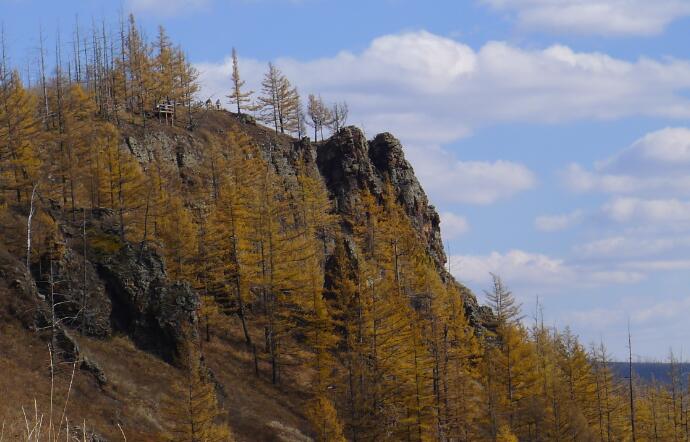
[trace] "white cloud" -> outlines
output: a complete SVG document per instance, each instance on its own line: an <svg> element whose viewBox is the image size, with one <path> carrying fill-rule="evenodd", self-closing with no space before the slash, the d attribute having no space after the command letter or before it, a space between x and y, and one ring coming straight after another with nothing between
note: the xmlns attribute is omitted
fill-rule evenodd
<svg viewBox="0 0 690 442"><path fill-rule="evenodd" d="M408 150L408 156L426 190L431 196L434 201L445 203L458 203L487 205L533 188L536 184L536 179L533 173L525 166L517 163L499 160L494 162L474 161L459 161L451 154L441 149L413 149Z"/></svg>
<svg viewBox="0 0 690 442"><path fill-rule="evenodd" d="M576 192L588 192L595 191L614 194L641 195L662 195L666 197L673 195L690 195L690 128L667 128L647 134L613 156L595 163L591 171L578 164L570 164L563 173L563 180L567 187Z"/></svg>
<svg viewBox="0 0 690 442"><path fill-rule="evenodd" d="M649 133L636 141L629 147L610 158L596 164L596 169L600 171L615 172L627 172L632 170L642 173L652 171L659 167L667 168L679 166L686 168L690 165L690 129L683 127L669 127Z"/></svg>
<svg viewBox="0 0 690 442"><path fill-rule="evenodd" d="M656 223L673 224L690 222L690 202L673 199L653 199L649 200L636 198L616 198L603 206L603 211L611 220L622 223L634 221L638 223Z"/></svg>
<svg viewBox="0 0 690 442"><path fill-rule="evenodd" d="M532 292L531 294L552 293L576 286L581 287L587 287L611 284L633 284L641 281L645 277L644 273L638 270L630 270L614 267L600 267L584 266L571 264L561 259L542 254L528 252L521 250L511 250L505 253L493 252L487 255L451 256L451 268L455 276L461 281L469 283L474 286L488 287L490 282L490 273L498 274L509 284Z"/></svg>
<svg viewBox="0 0 690 442"><path fill-rule="evenodd" d="M631 314L631 319L633 322L640 323L652 322L657 323L661 321L679 318L686 318L690 313L690 297L667 300L643 308L639 308Z"/></svg>
<svg viewBox="0 0 690 442"><path fill-rule="evenodd" d="M490 42L477 50L454 40L423 31L381 36L359 53L343 51L333 56L310 60L280 58L274 61L298 87L302 94L320 93L326 101L345 100L350 104L350 123L362 126L369 136L388 130L401 139L421 181L435 202L490 204L534 187L536 183L534 176L524 165L506 161L459 161L454 154L440 147L467 136L476 128L500 122L527 122L548 123L587 119L605 119L639 115L690 117L690 101L680 92L690 85L690 65L685 61L666 59L662 61L643 59L633 62L617 59L597 52L576 52L567 47L558 45L539 50L522 49L503 42ZM227 93L232 63L228 57L224 61L196 64L201 74L201 97L223 98ZM267 63L241 57L240 67L249 89L257 90Z"/></svg>
<svg viewBox="0 0 690 442"><path fill-rule="evenodd" d="M487 288L491 273L498 274L509 284L550 284L557 283L563 279L572 277L572 270L567 267L563 261L540 254L531 253L520 250L512 250L505 253L493 252L487 255L451 256L451 262L454 275L462 281L466 281L476 284L486 284Z"/></svg>
<svg viewBox="0 0 690 442"><path fill-rule="evenodd" d="M622 235L599 239L575 246L574 249L578 255L587 258L604 258L608 257L625 258L636 256L645 256L657 254L670 251L679 245L679 238L639 238L633 235L626 236ZM683 238L680 242L685 246L690 245L690 238Z"/></svg>
<svg viewBox="0 0 690 442"><path fill-rule="evenodd" d="M586 330L598 330L607 329L614 325L619 325L626 320L626 316L624 312L619 309L594 308L593 309L569 312L564 316L564 322L573 326Z"/></svg>
<svg viewBox="0 0 690 442"><path fill-rule="evenodd" d="M441 224L441 231L444 239L454 239L468 232L470 227L466 218L450 212L440 212Z"/></svg>
<svg viewBox="0 0 690 442"><path fill-rule="evenodd" d="M535 226L538 230L546 232L553 232L565 230L581 222L584 214L582 210L576 210L567 214L555 215L546 215L540 216L535 219Z"/></svg>
<svg viewBox="0 0 690 442"><path fill-rule="evenodd" d="M619 325L623 325L629 319L631 323L640 326L651 325L657 330L662 323L665 327L680 325L673 320L682 320L690 314L690 297L680 297L674 296L669 299L649 303L656 298L652 296L630 296L620 299L612 308L597 308L586 310L570 312L566 316L568 322L576 324L581 327L593 328L599 330L610 329Z"/></svg>
<svg viewBox="0 0 690 442"><path fill-rule="evenodd" d="M523 27L545 29L552 31L585 34L616 35L652 35L660 33L675 19L690 15L690 4L685 0L521 0L481 0L496 10L514 13L519 24Z"/></svg>
<svg viewBox="0 0 690 442"><path fill-rule="evenodd" d="M391 130L407 144L422 146L439 146L465 136L477 127L502 121L558 122L582 119L604 119L638 115L690 117L690 103L681 92L690 85L690 66L686 61L667 59L660 61L645 58L632 62L618 59L597 52L576 52L565 46L556 45L540 50L527 50L502 42L489 42L477 51L459 42L424 31L419 31L378 37L360 54L344 51L330 57L304 61L282 57L275 62L304 93L320 92L325 100L347 100L350 105L352 123L367 122L367 129L374 131ZM200 63L202 95L225 96L232 63L227 59L219 63ZM264 62L241 58L241 68L251 87L256 90L265 66Z"/></svg>
<svg viewBox="0 0 690 442"><path fill-rule="evenodd" d="M567 187L577 192L595 192L612 195L610 199L602 205L596 220L605 222L596 226L613 228L617 232L574 247L573 251L582 259L605 261L625 270L645 272L686 270L690 268L688 260L678 258L686 254L690 243L690 128L664 128L647 134L612 156L597 162L588 170L578 164L571 164L562 175Z"/></svg>

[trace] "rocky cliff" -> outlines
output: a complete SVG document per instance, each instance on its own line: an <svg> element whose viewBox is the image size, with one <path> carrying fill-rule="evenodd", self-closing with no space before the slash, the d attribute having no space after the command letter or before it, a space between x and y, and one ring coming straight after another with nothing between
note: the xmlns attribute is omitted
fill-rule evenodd
<svg viewBox="0 0 690 442"><path fill-rule="evenodd" d="M359 204L358 191L366 189L377 197L381 197L385 182L389 180L394 191L438 267L442 272L446 261L440 230L440 218L416 177L412 167L405 157L401 143L391 133L381 133L369 141L361 130L353 126L345 127L326 141L315 143L308 139L296 140L288 136L275 133L269 129L225 111L215 111L200 120L196 132L191 132L160 127L145 131L135 127L126 132L125 145L144 165L156 158L164 160L178 169L182 177L192 180L194 175L198 174L205 147L215 137L219 137L231 130L247 134L260 149L266 159L271 161L278 174L290 180L295 177L298 160L303 160L306 165L323 178L333 198L337 211L344 219L357 212Z"/></svg>
<svg viewBox="0 0 690 442"><path fill-rule="evenodd" d="M393 190L445 281L454 284L458 284L445 269L446 257L441 236L440 219L436 209L430 203L409 162L405 159L404 150L399 140L389 133L378 134L370 141L359 128L353 126L345 127L324 142L312 142L307 138L297 140L257 124L252 119L240 118L235 114L224 111L211 111L199 120L197 129L193 132L166 127L160 127L145 131L135 127L126 132L125 145L144 165L156 158L162 158L177 169L182 177L193 183L202 162L205 146L229 131L244 133L259 147L265 158L271 161L277 173L295 185L296 168L300 159L315 174L320 175L325 183L344 226L348 230L347 220L357 213L360 205L359 191L367 190L376 197L381 198L386 181L390 183ZM480 325L488 313L479 307L475 297L468 289L458 285L463 293L468 316L475 325Z"/></svg>
<svg viewBox="0 0 690 442"><path fill-rule="evenodd" d="M442 269L446 260L441 238L439 217L434 207L430 205L427 197L416 177L413 168L405 158L400 142L390 133L379 134L371 141L367 141L362 131L353 126L344 128L325 142L318 145L316 159L320 173L333 197L338 213L349 218L356 214L360 206L359 191L367 190L378 199L382 198L385 183L389 181L399 201L436 263L438 268Z"/></svg>
<svg viewBox="0 0 690 442"><path fill-rule="evenodd" d="M41 260L28 271L20 261L5 252L0 238L0 319L7 319L0 334L0 347L6 362L0 361L0 370L20 373L19 368L6 361L25 358L27 353L3 337L22 333L24 345L45 349L44 342L51 341L62 362L73 363L88 375L76 383L82 397L93 397L94 407L125 409L130 413L117 422L131 429L162 427L149 411L157 408L167 385L176 375L169 367L177 365L182 345L201 334L198 315L199 297L187 284L169 280L162 257L150 245L124 243L118 234L117 217L105 208L81 212L79 221L53 204L46 212L55 220L58 248L41 252ZM400 141L387 132L368 140L358 127L345 127L326 141L297 140L225 111L212 111L199 118L195 131L155 124L145 129L135 126L123 128L122 149L128 149L145 168L159 162L179 176L184 185L194 189L205 172L205 154L211 144L221 142L228 132L245 134L288 185L297 185L298 167L306 167L311 175L323 178L346 233L361 207L360 194L364 189L380 200L389 184L445 282L457 284L444 268L446 258L441 238L439 215L429 201L404 154ZM300 393L267 385L246 372L251 356L236 328L228 326L221 340L205 344L213 347L206 360L210 373L216 373L218 389L227 409L234 410L228 418L243 440L307 440L299 430L307 428L302 415L293 408L304 398ZM480 326L484 314L469 291L460 286L470 321ZM28 358L24 364L35 364L25 382L39 382L42 364ZM0 382L0 392L12 388L10 383ZM93 418L97 423L113 429L112 423ZM245 395L228 394L228 385ZM18 330L32 330L35 334L25 335Z"/></svg>

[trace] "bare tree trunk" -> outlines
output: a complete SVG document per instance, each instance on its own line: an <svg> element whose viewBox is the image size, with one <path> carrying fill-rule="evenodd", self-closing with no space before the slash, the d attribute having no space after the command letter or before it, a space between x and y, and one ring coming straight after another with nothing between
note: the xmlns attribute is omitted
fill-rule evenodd
<svg viewBox="0 0 690 442"><path fill-rule="evenodd" d="M30 271L31 245L32 235L32 221L35 210L34 203L36 192L38 186L37 184L33 186L30 202L29 212L27 220L27 242L26 265L27 271Z"/></svg>
<svg viewBox="0 0 690 442"><path fill-rule="evenodd" d="M80 330L82 334L84 333L86 320L87 300L87 254L86 231L86 217L85 213L87 209L83 208L82 238L83 254L83 280L81 310L81 319Z"/></svg>
<svg viewBox="0 0 690 442"><path fill-rule="evenodd" d="M43 39L42 28L39 28L40 52L40 64L41 86L43 97L44 110L43 119L44 126L47 127L49 114L49 104L48 99L46 78L45 69L45 54L43 44Z"/></svg>

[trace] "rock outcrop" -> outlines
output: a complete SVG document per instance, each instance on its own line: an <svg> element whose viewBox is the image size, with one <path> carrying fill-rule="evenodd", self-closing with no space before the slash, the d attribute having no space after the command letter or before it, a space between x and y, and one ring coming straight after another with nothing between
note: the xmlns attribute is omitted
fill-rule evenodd
<svg viewBox="0 0 690 442"><path fill-rule="evenodd" d="M61 246L42 256L41 262L33 267L34 278L38 283L38 296L44 300L38 324L40 328L49 327L51 320L50 305L54 303L55 317L59 319L59 326L72 328L87 336L106 339L114 334L128 335L137 346L170 362L175 362L180 353L182 345L195 333L199 300L198 296L187 284L169 281L162 257L148 245L134 245L122 242L117 234L116 219L111 210L94 210L82 223L74 224L60 219ZM69 333L62 333L66 352L74 355L69 359L76 359L79 353L77 343L70 344ZM51 214L58 220L63 215L58 209Z"/></svg>
<svg viewBox="0 0 690 442"><path fill-rule="evenodd" d="M112 304L111 321L114 328L129 335L140 348L159 355L168 361L175 361L180 354L183 345L194 334L197 321L196 312L199 306L199 298L187 283L170 282L167 277L161 257L147 246L137 247L125 244L117 254L107 257L98 264L99 273L103 279Z"/></svg>
<svg viewBox="0 0 690 442"><path fill-rule="evenodd" d="M127 148L144 164L155 158L162 158L178 168L182 177L194 181L205 146L215 138L217 142L226 132L235 131L246 134L259 149L264 158L272 164L277 174L284 178L288 186L296 184L297 166L306 166L309 173L322 177L344 222L357 214L360 207L360 191L365 190L380 199L388 182L434 261L440 274L446 281L454 283L452 276L445 270L446 257L440 231L440 217L429 201L410 164L405 157L403 148L399 140L389 133L382 133L369 140L359 128L352 126L344 127L326 141L315 143L306 138L296 140L224 111L215 112L199 124L195 132L174 131L169 128L144 132L132 131L125 139ZM469 317L477 325L487 313L481 311L473 294L463 287Z"/></svg>
<svg viewBox="0 0 690 442"><path fill-rule="evenodd" d="M414 173L412 166L405 158L401 144L391 133L378 134L372 141L368 141L361 130L353 126L344 128L318 147L317 161L320 172L335 199L338 212L348 216L354 215L359 209L359 191L367 190L380 199L386 182L389 182L398 200L409 217L413 225L425 242L428 250L438 267L442 269L446 261L440 233L440 219L433 206L429 205L428 199Z"/></svg>

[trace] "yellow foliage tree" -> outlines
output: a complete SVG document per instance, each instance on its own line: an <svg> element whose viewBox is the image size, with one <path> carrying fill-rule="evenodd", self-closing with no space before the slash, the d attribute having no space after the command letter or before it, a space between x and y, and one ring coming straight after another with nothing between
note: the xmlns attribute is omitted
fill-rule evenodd
<svg viewBox="0 0 690 442"><path fill-rule="evenodd" d="M10 200L9 194L12 193L17 203L27 200L32 192L32 188L38 181L38 173L41 164L36 144L36 138L38 134L38 125L34 117L35 103L35 98L25 90L17 72L7 73L0 67L0 133L0 189L5 203Z"/></svg>
<svg viewBox="0 0 690 442"><path fill-rule="evenodd" d="M344 435L342 425L338 417L337 412L332 402L323 395L318 395L309 401L306 412L307 418L313 423L317 436L317 441L322 442L344 442L347 440Z"/></svg>
<svg viewBox="0 0 690 442"><path fill-rule="evenodd" d="M511 430L507 425L502 425L496 437L495 442L518 442L519 440L518 438Z"/></svg>
<svg viewBox="0 0 690 442"><path fill-rule="evenodd" d="M103 199L107 207L113 210L119 222L119 229L121 240L140 241L143 237L143 232L145 224L145 213L147 198L147 187L146 178L139 164L130 153L121 148L119 142L119 133L114 127L110 126L104 131L102 149L102 178L100 184Z"/></svg>
<svg viewBox="0 0 690 442"><path fill-rule="evenodd" d="M183 378L174 384L170 395L164 401L162 411L167 420L172 423L172 428L169 433L168 440L176 442L226 442L235 440L228 426L221 422L224 413L219 407L213 384L209 381L206 369L201 362L198 353L194 348L190 347L186 351L183 358Z"/></svg>
<svg viewBox="0 0 690 442"><path fill-rule="evenodd" d="M180 197L173 195L168 195L162 203L167 209L157 224L157 235L162 243L164 255L166 259L166 268L169 276L175 280L182 280L193 283L195 277L194 256L198 253L197 236L197 229L190 212L184 205Z"/></svg>

